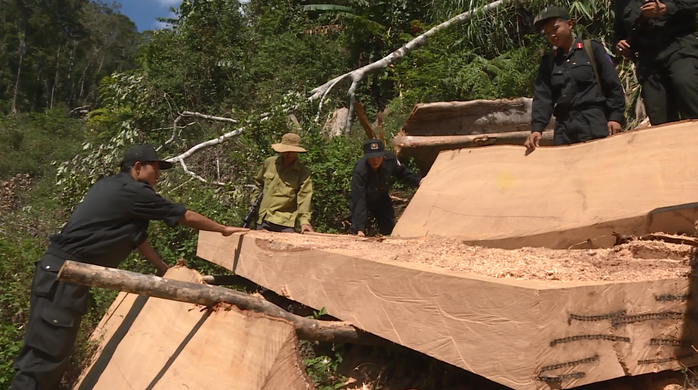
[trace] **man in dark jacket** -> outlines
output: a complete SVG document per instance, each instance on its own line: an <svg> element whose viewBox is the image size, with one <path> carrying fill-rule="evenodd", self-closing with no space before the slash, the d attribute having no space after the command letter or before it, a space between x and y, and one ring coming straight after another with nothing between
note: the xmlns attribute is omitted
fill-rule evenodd
<svg viewBox="0 0 698 390"><path fill-rule="evenodd" d="M698 41L696 37L698 4L698 0L664 0L660 1L648 0L620 0L615 2L615 16L614 31L617 51L636 62L636 72L637 78L642 87L642 96L646 111L652 124L656 125L681 119L698 119Z"/></svg>
<svg viewBox="0 0 698 390"><path fill-rule="evenodd" d="M384 235L390 235L395 225L395 219L392 201L389 196L389 192L392 182L392 177L395 177L405 184L414 187L419 187L421 176L412 172L403 164L397 158L393 153L386 151L382 141L375 139L371 139L364 142L363 148L364 157L355 164L351 182L351 196L350 207L351 233L361 236L365 235L369 211L375 217L380 233Z"/></svg>
<svg viewBox="0 0 698 390"><path fill-rule="evenodd" d="M546 54L541 61L535 86L532 107L532 132L524 145L530 149L538 148L543 129L549 124L551 114L555 116L554 145L565 145L583 142L612 135L620 131L624 121L625 99L623 89L613 64L603 46L595 41L584 41L573 36L572 31L573 24L567 11L561 7L548 6L536 17L534 23L536 28L542 31L555 50Z"/></svg>
<svg viewBox="0 0 698 390"><path fill-rule="evenodd" d="M155 193L154 188L158 180L160 169L170 169L173 164L159 159L154 149L147 145L133 147L127 151L121 164L122 171L117 175L99 180L88 192L83 202L77 207L60 233L51 236L48 250L37 263L32 285L30 303L31 307L23 345L15 364L15 374L10 390L48 390L57 388L69 361L69 355L75 343L81 320L88 307L89 287L58 281L57 274L66 259L108 267L117 267L135 248L156 267L160 276L169 268L147 241L147 230L150 220L161 220L171 227L181 224L195 229L219 232L226 236L249 229L224 226L186 208L181 204L171 203Z"/></svg>

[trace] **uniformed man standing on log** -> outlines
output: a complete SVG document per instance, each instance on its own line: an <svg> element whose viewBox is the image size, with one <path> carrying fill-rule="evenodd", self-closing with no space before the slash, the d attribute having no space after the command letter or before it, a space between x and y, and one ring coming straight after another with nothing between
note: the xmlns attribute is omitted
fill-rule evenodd
<svg viewBox="0 0 698 390"><path fill-rule="evenodd" d="M57 274L66 259L108 267L117 267L135 248L156 267L160 276L169 268L147 241L147 230L150 220L160 220L173 227L179 224L200 230L219 232L226 236L249 229L224 226L186 208L181 204L171 203L155 193L154 188L158 180L160 169L170 169L173 164L159 159L155 150L150 145L140 145L127 150L121 164L121 171L118 175L101 179L89 190L83 202L79 204L60 233L51 236L48 250L37 263L31 289L30 310L23 346L15 363L15 375L11 384L10 390L51 390L56 389L69 362L69 355L75 343L82 316L87 312L90 287L57 281Z"/></svg>
<svg viewBox="0 0 698 390"><path fill-rule="evenodd" d="M355 164L351 182L350 219L351 223L350 232L361 236L365 235L369 211L373 215L377 222L380 234L385 235L390 235L395 225L395 219L392 201L389 195L393 176L410 187L418 187L421 181L420 175L411 172L409 168L400 162L394 154L386 150L382 140L371 139L364 142L363 146L364 156Z"/></svg>
<svg viewBox="0 0 698 390"><path fill-rule="evenodd" d="M656 125L681 119L698 119L698 41L695 35L697 24L698 1L694 0L623 0L615 2L615 16L614 31L617 51L636 62L636 76L642 88L642 96L651 124Z"/></svg>
<svg viewBox="0 0 698 390"><path fill-rule="evenodd" d="M283 135L281 143L273 144L272 149L281 155L267 158L255 179L255 187L251 199L258 197L259 191L263 191L259 212L257 230L266 230L278 232L295 232L296 220L301 223L301 233L313 231L310 221L311 215L312 182L310 172L297 158L298 153L308 152L300 145L300 136L293 133L288 133Z"/></svg>
<svg viewBox="0 0 698 390"><path fill-rule="evenodd" d="M539 69L535 85L532 107L532 132L524 144L529 150L538 147L544 129L550 121L551 114L555 115L556 121L553 138L555 145L567 145L604 137L619 133L624 122L625 99L623 89L613 64L601 43L574 37L572 30L573 23L568 12L561 7L549 6L536 16L534 23L535 28L542 31L555 50L543 56Z"/></svg>

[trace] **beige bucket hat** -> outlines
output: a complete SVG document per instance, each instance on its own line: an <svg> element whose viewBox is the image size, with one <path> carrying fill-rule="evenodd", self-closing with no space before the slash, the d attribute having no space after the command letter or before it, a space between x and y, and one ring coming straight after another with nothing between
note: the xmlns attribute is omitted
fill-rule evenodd
<svg viewBox="0 0 698 390"><path fill-rule="evenodd" d="M273 150L279 153L288 152L293 152L304 153L308 151L300 146L301 139L299 135L292 133L287 133L282 136L282 143L277 143L272 145Z"/></svg>

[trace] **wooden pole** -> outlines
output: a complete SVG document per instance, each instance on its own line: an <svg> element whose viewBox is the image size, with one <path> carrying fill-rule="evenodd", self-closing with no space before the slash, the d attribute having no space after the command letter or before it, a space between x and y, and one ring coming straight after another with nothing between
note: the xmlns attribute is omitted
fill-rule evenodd
<svg viewBox="0 0 698 390"><path fill-rule="evenodd" d="M497 144L512 144L523 145L526 139L532 133L529 131L519 131L515 132L485 134L469 135L435 136L408 136L406 135L394 137L392 144L395 149L428 147L438 147L440 150L482 146ZM543 146L553 145L553 131L543 131L540 144Z"/></svg>
<svg viewBox="0 0 698 390"><path fill-rule="evenodd" d="M220 303L227 303L232 304L242 309L256 311L270 316L284 319L294 324L298 337L302 339L332 342L341 342L357 344L376 345L385 341L369 333L364 332L345 322L333 321L322 321L298 316L288 312L265 300L226 288L167 279L155 276L71 261L67 260L58 274L58 280L78 284L104 288L153 297L210 306Z"/></svg>

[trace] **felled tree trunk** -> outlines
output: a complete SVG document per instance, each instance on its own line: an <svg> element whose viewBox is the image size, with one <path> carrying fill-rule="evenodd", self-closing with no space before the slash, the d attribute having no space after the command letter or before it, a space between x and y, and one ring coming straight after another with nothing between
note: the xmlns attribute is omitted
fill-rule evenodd
<svg viewBox="0 0 698 390"><path fill-rule="evenodd" d="M222 302L232 304L244 310L251 310L287 320L294 324L298 337L302 339L324 341L374 345L383 341L372 334L366 333L345 322L322 321L298 316L290 313L262 299L222 287L165 279L160 277L77 262L67 260L58 274L58 279L66 282L104 288L160 298L208 306L212 306Z"/></svg>

